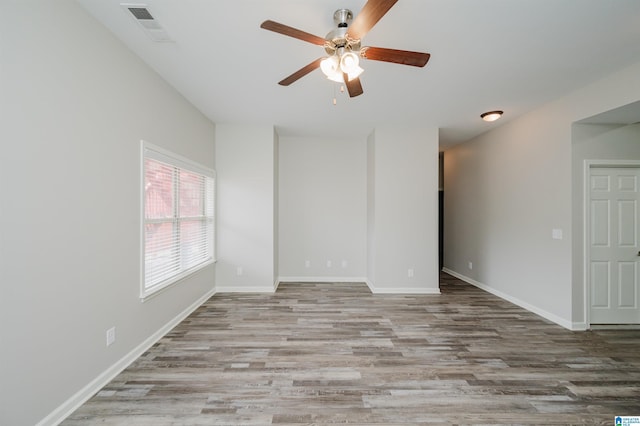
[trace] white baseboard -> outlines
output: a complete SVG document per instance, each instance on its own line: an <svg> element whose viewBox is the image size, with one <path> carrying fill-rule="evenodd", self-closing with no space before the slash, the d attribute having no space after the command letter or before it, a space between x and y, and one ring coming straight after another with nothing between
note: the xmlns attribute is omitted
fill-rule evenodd
<svg viewBox="0 0 640 426"><path fill-rule="evenodd" d="M339 277L335 276L331 277L311 277L307 276L303 277L289 276L278 277L278 283L289 282L296 283L294 282L307 283L317 282L321 283L342 282L359 283L363 283L367 282L366 277Z"/></svg>
<svg viewBox="0 0 640 426"><path fill-rule="evenodd" d="M274 293L277 287L276 285L270 286L230 286L216 285L216 293Z"/></svg>
<svg viewBox="0 0 640 426"><path fill-rule="evenodd" d="M371 281L367 280L366 283L370 289L372 293L377 294L405 294L428 295L437 295L441 294L440 289L438 288L424 287L426 288L406 287L407 288L399 287L376 287Z"/></svg>
<svg viewBox="0 0 640 426"><path fill-rule="evenodd" d="M571 330L574 331L585 331L589 329L589 326L585 323L587 322L573 322L572 325Z"/></svg>
<svg viewBox="0 0 640 426"><path fill-rule="evenodd" d="M372 282L365 277L279 277L279 283L286 282L300 283L319 282L323 283L340 282L365 283L369 288L372 293L377 294L440 294L439 288L421 288L411 287L407 288L397 287L375 287Z"/></svg>
<svg viewBox="0 0 640 426"><path fill-rule="evenodd" d="M574 323L521 300L477 281L464 275L451 270L447 268L443 268L442 271L457 278L483 290L523 308L565 328L570 330L577 331L586 330L586 324L582 326L585 328L580 328L580 323Z"/></svg>
<svg viewBox="0 0 640 426"><path fill-rule="evenodd" d="M54 426L59 424L76 410L132 363L177 325L181 322L217 292L213 288L184 310L122 358L94 379L79 391L35 425L38 426Z"/></svg>
<svg viewBox="0 0 640 426"><path fill-rule="evenodd" d="M367 278L365 282L366 284L369 288L372 293L374 293L374 287L372 282L368 279Z"/></svg>
<svg viewBox="0 0 640 426"><path fill-rule="evenodd" d="M427 295L437 295L441 294L439 288L425 288L405 287L407 288L399 287L376 287L372 289L372 293L377 294L404 294Z"/></svg>

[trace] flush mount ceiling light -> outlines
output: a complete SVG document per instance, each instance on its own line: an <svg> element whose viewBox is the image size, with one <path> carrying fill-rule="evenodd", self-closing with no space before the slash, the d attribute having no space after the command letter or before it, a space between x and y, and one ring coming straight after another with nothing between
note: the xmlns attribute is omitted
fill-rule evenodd
<svg viewBox="0 0 640 426"><path fill-rule="evenodd" d="M320 68L326 77L333 81L344 84L350 97L360 96L363 92L359 77L364 70L359 63L361 58L378 61L421 67L425 66L430 57L429 53L391 49L369 46L361 46L361 40L373 27L394 5L399 0L368 0L356 17L349 9L338 9L333 16L336 27L326 37L322 38L298 29L270 20L265 21L261 24L261 28L304 41L323 47L328 56L319 58L300 69L279 82L283 86L288 86L316 69Z"/></svg>
<svg viewBox="0 0 640 426"><path fill-rule="evenodd" d="M503 112L504 111L497 110L496 111L492 111L486 112L482 114L481 115L482 120L489 122L492 122L497 120L502 116Z"/></svg>

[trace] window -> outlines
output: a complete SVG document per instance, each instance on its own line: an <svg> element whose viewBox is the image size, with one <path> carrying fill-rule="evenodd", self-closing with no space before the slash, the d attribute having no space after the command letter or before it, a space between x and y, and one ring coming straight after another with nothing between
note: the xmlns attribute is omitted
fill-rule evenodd
<svg viewBox="0 0 640 426"><path fill-rule="evenodd" d="M142 206L142 270L141 297L144 298L172 284L214 261L214 171L145 142L142 142Z"/></svg>

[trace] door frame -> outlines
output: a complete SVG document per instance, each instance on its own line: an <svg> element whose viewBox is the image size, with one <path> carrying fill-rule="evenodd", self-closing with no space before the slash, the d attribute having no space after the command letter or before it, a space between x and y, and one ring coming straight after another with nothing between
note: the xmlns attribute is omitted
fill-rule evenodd
<svg viewBox="0 0 640 426"><path fill-rule="evenodd" d="M584 160L583 190L583 274L584 314L586 329L591 329L591 323L590 298L591 293L590 258L590 221L591 217L590 212L591 197L590 184L591 170L595 168L636 168L640 169L640 160Z"/></svg>

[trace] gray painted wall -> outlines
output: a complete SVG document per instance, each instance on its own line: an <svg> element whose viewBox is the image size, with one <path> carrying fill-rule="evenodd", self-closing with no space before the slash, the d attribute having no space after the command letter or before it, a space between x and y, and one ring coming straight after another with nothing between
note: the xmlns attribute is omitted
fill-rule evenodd
<svg viewBox="0 0 640 426"><path fill-rule="evenodd" d="M355 280L362 281L366 274L366 140L357 138L280 137L280 206L279 210L280 248L280 278L286 281L322 279ZM332 266L326 266L329 260ZM305 267L307 261L311 263Z"/></svg>
<svg viewBox="0 0 640 426"><path fill-rule="evenodd" d="M276 234L277 200L277 173L275 157L277 153L277 140L275 136L273 126L263 125L218 124L216 128L216 161L218 197L217 202L217 246L218 262L216 270L216 291L273 291L276 278L277 238Z"/></svg>
<svg viewBox="0 0 640 426"><path fill-rule="evenodd" d="M585 307L584 280L584 218L583 214L584 210L584 166L585 160L640 160L640 124L629 125L613 124L574 124L572 130L572 161L573 205L574 216L573 229L573 281L574 285L573 298L573 322L586 322Z"/></svg>
<svg viewBox="0 0 640 426"><path fill-rule="evenodd" d="M581 329L585 328L583 310L583 283L576 258L581 255L581 235L576 234L582 219L582 208L577 208L574 195L582 192L575 179L577 157L594 154L584 152L585 142L574 141L573 122L637 101L640 97L640 64L635 64L515 119L445 153L445 268L472 282L544 316L568 328ZM552 238L553 229L562 230L562 240Z"/></svg>
<svg viewBox="0 0 640 426"><path fill-rule="evenodd" d="M1 56L0 137L0 292L0 425L36 425L215 287L213 265L141 304L139 297L140 263L140 144L141 138L212 168L214 164L214 125L71 0L1 1L0 6L0 50ZM116 326L116 343L106 347L105 332Z"/></svg>
<svg viewBox="0 0 640 426"><path fill-rule="evenodd" d="M0 424L33 425L58 409L213 289L215 269L214 265L143 304L139 302L139 142L142 138L213 168L215 127L71 0L0 1L1 94L0 99L0 312L2 359L0 366ZM638 63L447 152L445 186L447 194L447 266L568 326L581 323L582 280L576 272L577 228L582 211L574 206L576 160L583 147L576 147L574 122L640 99L640 67ZM413 264L424 288L432 289L437 253L436 241L437 135L428 128L426 133L382 127L366 140L373 151L362 159L374 167L365 176L373 210L367 209L369 259L383 259L370 265L367 274L375 283L409 285L405 269ZM269 216L264 227L271 229L266 270L277 276L277 200L277 167L263 175L271 178ZM416 208L410 221L379 206L394 199ZM271 127L263 135L273 145L264 153L273 159L261 165L277 165L277 140ZM105 346L105 331L116 325L118 338L113 346ZM552 240L551 229L563 229L564 240ZM392 147L399 140L408 151L394 154ZM405 236L397 253L384 252L398 247L398 232ZM422 172L412 161L421 159L427 166ZM466 269L468 260L474 260L474 270Z"/></svg>
<svg viewBox="0 0 640 426"><path fill-rule="evenodd" d="M368 225L368 256L372 263L369 267L369 283L374 292L407 293L439 293L438 258L438 128L379 125L368 140L367 147L370 152L367 159L370 168L367 179L369 195L374 199L367 205L371 210L368 217L375 222Z"/></svg>

